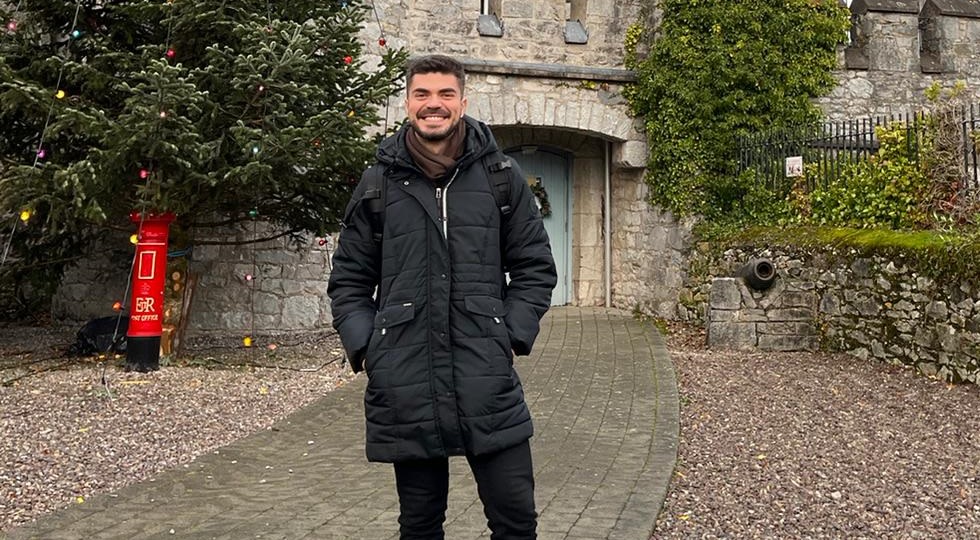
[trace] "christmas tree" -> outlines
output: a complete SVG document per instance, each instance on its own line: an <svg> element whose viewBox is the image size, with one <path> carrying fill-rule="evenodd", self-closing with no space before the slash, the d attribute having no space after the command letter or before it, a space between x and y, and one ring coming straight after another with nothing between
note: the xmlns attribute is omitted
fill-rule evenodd
<svg viewBox="0 0 980 540"><path fill-rule="evenodd" d="M365 51L358 37L371 7L360 1L181 1L25 0L0 4L0 158L0 234L6 260L0 272L19 277L39 276L49 283L104 230L130 228L130 212L173 212L178 235L191 241L208 227L227 226L259 216L298 241L307 233L322 235L338 227L340 212L375 146L367 133L379 124L386 100L397 90L406 53L387 48L380 32L376 51ZM382 59L378 66L367 66L366 54L373 52Z"/></svg>

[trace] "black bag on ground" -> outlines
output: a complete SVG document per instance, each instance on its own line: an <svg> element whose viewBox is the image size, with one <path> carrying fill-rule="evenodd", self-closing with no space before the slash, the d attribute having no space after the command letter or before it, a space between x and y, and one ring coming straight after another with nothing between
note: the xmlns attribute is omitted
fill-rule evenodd
<svg viewBox="0 0 980 540"><path fill-rule="evenodd" d="M65 355L70 356L85 356L110 352L126 353L126 336L129 316L123 315L103 317L90 320L78 331L75 343L71 345Z"/></svg>

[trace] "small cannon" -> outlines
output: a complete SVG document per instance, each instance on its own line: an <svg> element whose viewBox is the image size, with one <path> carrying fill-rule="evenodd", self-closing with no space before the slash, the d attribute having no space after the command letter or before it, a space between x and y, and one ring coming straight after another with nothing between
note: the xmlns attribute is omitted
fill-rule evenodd
<svg viewBox="0 0 980 540"><path fill-rule="evenodd" d="M762 291L768 289L774 282L776 275L774 264L767 259L752 259L739 270L737 275L743 278L748 286L755 290Z"/></svg>

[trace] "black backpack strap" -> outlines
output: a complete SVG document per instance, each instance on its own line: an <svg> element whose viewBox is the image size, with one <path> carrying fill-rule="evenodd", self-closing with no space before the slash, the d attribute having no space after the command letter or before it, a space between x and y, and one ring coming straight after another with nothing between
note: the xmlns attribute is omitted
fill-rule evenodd
<svg viewBox="0 0 980 540"><path fill-rule="evenodd" d="M513 172L513 165L510 158L498 151L484 157L484 162L497 205L501 213L505 216L509 216L512 210L510 205L511 191L511 175Z"/></svg>
<svg viewBox="0 0 980 540"><path fill-rule="evenodd" d="M384 224L386 201L386 191L384 181L384 169L380 164L376 164L367 169L364 179L365 185L365 190L361 200L366 206L370 217L372 228L372 236L375 242L381 244L383 237Z"/></svg>

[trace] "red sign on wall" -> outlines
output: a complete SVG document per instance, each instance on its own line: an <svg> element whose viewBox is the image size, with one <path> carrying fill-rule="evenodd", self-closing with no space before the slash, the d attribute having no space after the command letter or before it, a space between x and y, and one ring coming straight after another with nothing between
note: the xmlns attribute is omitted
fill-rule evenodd
<svg viewBox="0 0 980 540"><path fill-rule="evenodd" d="M130 319L127 333L127 337L153 337L162 335L164 293L169 229L169 225L176 218L172 213L158 214L149 214L131 213L130 218L138 227L135 266L132 277L132 295L130 309Z"/></svg>

